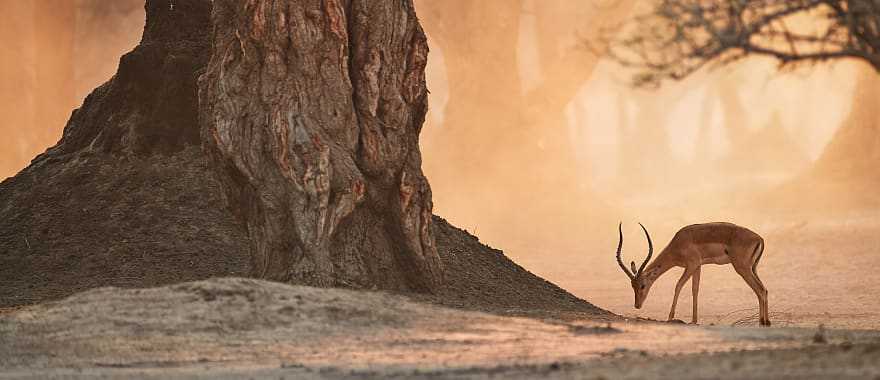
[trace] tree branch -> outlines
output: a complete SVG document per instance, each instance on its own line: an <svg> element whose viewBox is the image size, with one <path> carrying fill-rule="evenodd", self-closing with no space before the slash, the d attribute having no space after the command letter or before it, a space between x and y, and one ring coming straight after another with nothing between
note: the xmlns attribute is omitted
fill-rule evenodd
<svg viewBox="0 0 880 380"><path fill-rule="evenodd" d="M632 18L622 32L603 36L609 47L608 56L624 66L634 69L633 84L637 86L656 86L667 80L681 80L711 63L725 65L751 55L767 56L778 60L782 66L800 62L814 63L848 57L864 60L880 72L880 0L662 0L647 13ZM814 17L813 28L792 27L794 16Z"/></svg>

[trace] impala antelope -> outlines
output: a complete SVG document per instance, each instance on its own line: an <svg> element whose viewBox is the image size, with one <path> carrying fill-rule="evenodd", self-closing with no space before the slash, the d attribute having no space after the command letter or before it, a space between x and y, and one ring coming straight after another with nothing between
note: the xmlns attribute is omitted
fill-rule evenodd
<svg viewBox="0 0 880 380"><path fill-rule="evenodd" d="M648 294L653 283L662 275L674 267L683 267L684 271L677 283L668 320L674 320L676 305L680 291L688 279L692 280L693 309L692 316L692 323L696 324L698 320L698 297L701 266L706 264L731 265L757 295L759 306L759 319L762 326L770 326L768 306L768 291L759 278L756 270L764 249L764 239L749 229L729 223L711 223L690 225L679 230L654 261L649 263L653 253L653 245L647 229L640 223L648 242L648 256L637 270L635 262L631 262L631 270L628 270L621 260L621 251L623 243L622 223L619 227L619 241L616 258L621 268L629 278L635 295L635 308L640 309Z"/></svg>

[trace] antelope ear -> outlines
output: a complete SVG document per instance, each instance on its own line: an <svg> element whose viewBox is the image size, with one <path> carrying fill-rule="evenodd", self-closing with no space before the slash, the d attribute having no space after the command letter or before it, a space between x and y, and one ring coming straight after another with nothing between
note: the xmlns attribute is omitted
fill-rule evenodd
<svg viewBox="0 0 880 380"><path fill-rule="evenodd" d="M631 263L631 267L633 275L637 275L637 271L635 263L632 260Z"/></svg>

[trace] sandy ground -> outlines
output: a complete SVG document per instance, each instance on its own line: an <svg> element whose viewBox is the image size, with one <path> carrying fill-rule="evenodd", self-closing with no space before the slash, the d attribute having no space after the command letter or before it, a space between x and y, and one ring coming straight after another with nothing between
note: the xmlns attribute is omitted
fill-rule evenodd
<svg viewBox="0 0 880 380"><path fill-rule="evenodd" d="M659 376L681 378L804 378L869 378L880 376L880 331L827 330L816 343L817 329L692 326L668 324L510 317L453 309L412 301L405 297L379 293L299 287L248 279L226 278L148 289L103 288L81 293L57 302L32 306L0 314L0 378L86 378L95 376L154 378L352 378L375 377L426 378L544 377L563 378L650 378Z"/></svg>

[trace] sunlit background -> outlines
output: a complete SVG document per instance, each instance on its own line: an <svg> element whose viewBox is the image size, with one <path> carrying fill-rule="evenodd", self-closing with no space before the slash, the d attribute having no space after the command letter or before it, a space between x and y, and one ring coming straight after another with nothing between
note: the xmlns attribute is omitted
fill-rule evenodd
<svg viewBox="0 0 880 380"><path fill-rule="evenodd" d="M509 0L415 0L431 49L429 64L430 113L422 134L423 164L434 191L435 212L505 252L521 265L598 305L624 315L665 319L679 271L670 272L655 285L643 311L632 310L632 290L614 261L617 221L625 222L624 256L637 262L643 258L647 247L636 222L645 223L660 249L680 226L707 221L732 221L763 234L768 244L758 272L770 291L770 307L777 322L807 325L820 320L831 325L878 328L880 275L870 269L879 265L880 233L877 159L880 154L876 112L880 95L877 73L861 62L842 61L779 72L774 61L751 58L731 66L704 71L680 83L668 83L659 89L634 89L628 85L629 73L603 55L594 42L598 31L616 25L637 11L633 1ZM67 118L90 91L114 75L119 57L137 44L145 21L142 0L76 0L64 1L0 0L0 134L0 178L13 175L59 139ZM704 323L729 323L756 312L757 302L749 287L728 267L713 267L703 271L700 304ZM684 291L677 315L686 321L690 315L690 291Z"/></svg>

